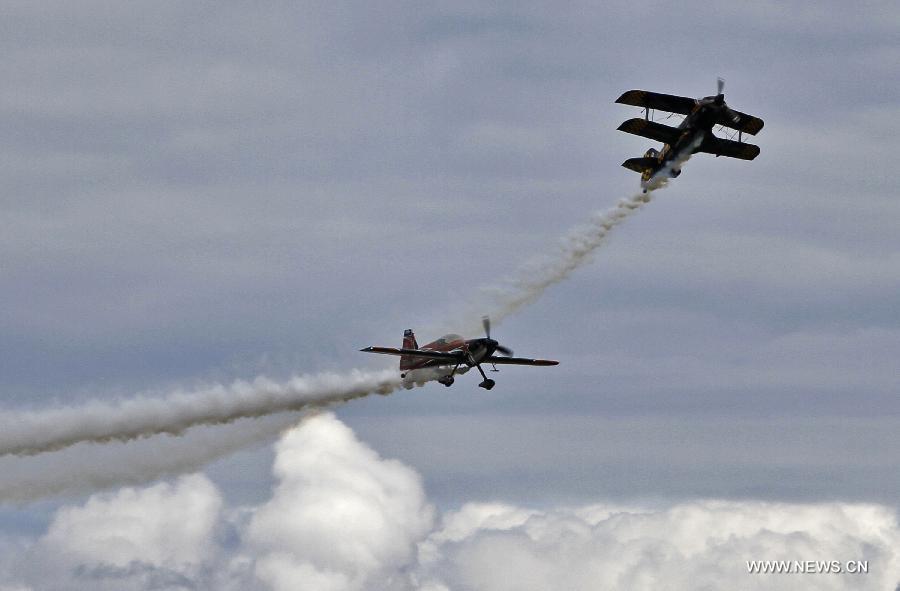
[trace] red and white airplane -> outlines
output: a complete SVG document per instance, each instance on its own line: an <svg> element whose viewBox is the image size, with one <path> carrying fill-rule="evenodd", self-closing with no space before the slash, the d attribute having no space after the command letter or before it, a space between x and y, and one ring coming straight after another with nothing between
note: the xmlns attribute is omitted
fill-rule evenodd
<svg viewBox="0 0 900 591"><path fill-rule="evenodd" d="M366 347L360 351L400 356L401 378L411 383L428 381L434 379L448 387L454 383L454 375L464 373L472 367L476 367L483 377L480 387L490 390L495 384L494 380L487 378L480 364L487 363L492 365L495 372L497 364L547 366L558 365L558 361L512 357L513 351L490 338L490 319L484 316L483 321L486 337L467 340L456 334L448 334L422 347L418 346L412 329L405 330L402 348L376 347ZM502 354L498 357L494 352Z"/></svg>

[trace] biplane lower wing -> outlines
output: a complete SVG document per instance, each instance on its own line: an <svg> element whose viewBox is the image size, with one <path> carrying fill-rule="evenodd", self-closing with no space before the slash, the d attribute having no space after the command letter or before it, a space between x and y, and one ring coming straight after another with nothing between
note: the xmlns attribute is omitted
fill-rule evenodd
<svg viewBox="0 0 900 591"><path fill-rule="evenodd" d="M755 135L763 128L764 124L762 119L737 111L731 110L731 114L737 117L737 121L733 120L728 114L724 113L717 119L716 123L748 134Z"/></svg>
<svg viewBox="0 0 900 591"><path fill-rule="evenodd" d="M745 160L753 160L760 154L760 148L755 145L718 138L708 134L696 151Z"/></svg>
<svg viewBox="0 0 900 591"><path fill-rule="evenodd" d="M656 158L648 157L638 157L629 159L622 163L622 166L639 173L643 173L645 170L652 169L658 164L658 160Z"/></svg>
<svg viewBox="0 0 900 591"><path fill-rule="evenodd" d="M682 132L675 128L639 118L634 118L626 121L619 126L618 130L637 135L666 144L672 145L676 143Z"/></svg>
<svg viewBox="0 0 900 591"><path fill-rule="evenodd" d="M651 109L660 110L686 115L690 114L696 105L695 99L691 98L652 92L640 90L631 90L622 94L616 101L616 103L623 104Z"/></svg>

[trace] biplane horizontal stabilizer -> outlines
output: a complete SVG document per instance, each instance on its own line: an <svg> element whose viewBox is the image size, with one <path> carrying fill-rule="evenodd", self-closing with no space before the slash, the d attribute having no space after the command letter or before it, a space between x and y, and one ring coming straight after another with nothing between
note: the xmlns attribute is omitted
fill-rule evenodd
<svg viewBox="0 0 900 591"><path fill-rule="evenodd" d="M648 157L638 157L629 159L622 163L622 166L639 173L642 173L647 170L651 170L658 164L658 160L656 158Z"/></svg>

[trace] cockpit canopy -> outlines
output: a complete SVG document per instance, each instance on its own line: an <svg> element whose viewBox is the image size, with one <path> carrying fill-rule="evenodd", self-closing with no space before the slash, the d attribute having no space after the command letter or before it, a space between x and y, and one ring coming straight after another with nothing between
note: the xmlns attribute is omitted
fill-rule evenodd
<svg viewBox="0 0 900 591"><path fill-rule="evenodd" d="M462 338L459 334L447 334L443 336L436 341L437 344L441 344L443 345L462 340Z"/></svg>
<svg viewBox="0 0 900 591"><path fill-rule="evenodd" d="M650 148L645 152L644 157L647 157L654 158L658 157L659 153L656 149L652 148Z"/></svg>

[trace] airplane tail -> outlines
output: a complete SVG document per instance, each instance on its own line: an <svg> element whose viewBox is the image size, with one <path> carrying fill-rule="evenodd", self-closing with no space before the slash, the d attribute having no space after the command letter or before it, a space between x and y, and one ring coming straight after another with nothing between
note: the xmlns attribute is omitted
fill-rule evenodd
<svg viewBox="0 0 900 591"><path fill-rule="evenodd" d="M412 329L406 329L404 332L402 348L405 349L417 349L419 348L414 334ZM400 370L410 369L413 365L415 358L410 356L404 355L400 357Z"/></svg>
<svg viewBox="0 0 900 591"><path fill-rule="evenodd" d="M632 158L623 162L622 166L639 173L644 173L645 171L654 169L659 163L657 159L652 157L641 157L639 158Z"/></svg>

